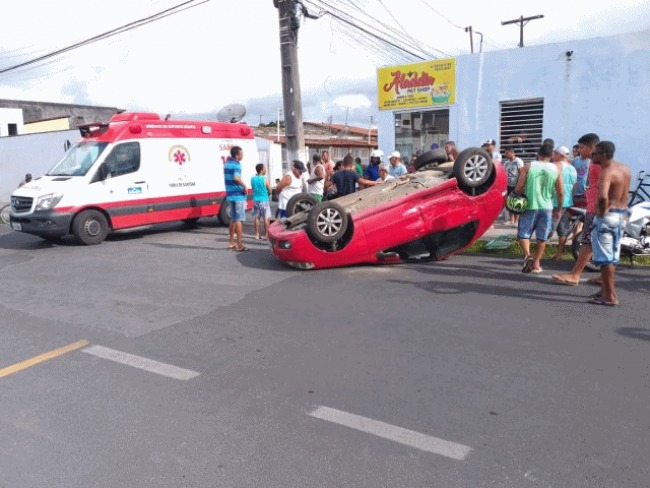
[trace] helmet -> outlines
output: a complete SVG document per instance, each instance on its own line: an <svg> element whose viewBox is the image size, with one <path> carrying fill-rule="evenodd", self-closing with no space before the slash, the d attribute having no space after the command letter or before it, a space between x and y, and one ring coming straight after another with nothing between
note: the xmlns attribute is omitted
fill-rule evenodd
<svg viewBox="0 0 650 488"><path fill-rule="evenodd" d="M383 158L384 154L382 150L376 149L377 150L373 150L370 154L371 159L372 157Z"/></svg>
<svg viewBox="0 0 650 488"><path fill-rule="evenodd" d="M528 203L527 197L524 195L519 196L512 192L508 196L506 200L506 208L513 213L517 214L521 214L527 209Z"/></svg>

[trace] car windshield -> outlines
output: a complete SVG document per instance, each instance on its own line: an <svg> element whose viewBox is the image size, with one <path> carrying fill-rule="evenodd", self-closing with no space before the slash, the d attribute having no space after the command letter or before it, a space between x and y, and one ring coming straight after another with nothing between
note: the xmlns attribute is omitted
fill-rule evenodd
<svg viewBox="0 0 650 488"><path fill-rule="evenodd" d="M47 174L49 176L84 176L93 165L97 159L102 153L107 146L107 142L83 142L74 146L65 154L64 158L51 169Z"/></svg>

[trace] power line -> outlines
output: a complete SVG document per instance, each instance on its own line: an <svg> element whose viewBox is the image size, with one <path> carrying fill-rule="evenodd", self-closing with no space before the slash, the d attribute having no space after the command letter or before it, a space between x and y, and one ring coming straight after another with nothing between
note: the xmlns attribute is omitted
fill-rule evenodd
<svg viewBox="0 0 650 488"><path fill-rule="evenodd" d="M191 8L199 6L211 0L202 0L198 3L194 4L197 0L189 0L182 3L152 15L135 21L105 32L68 46L7 68L1 69L0 74L2 74L49 59L70 51L84 46L137 28L147 24L181 12Z"/></svg>
<svg viewBox="0 0 650 488"><path fill-rule="evenodd" d="M306 0L316 8L322 9L322 14L329 14L332 18L341 23L353 28L357 31L382 43L404 52L411 56L421 60L430 59L431 55L418 46L412 46L398 38L401 34L365 12L362 12L374 23L381 25L386 30L380 35L372 32L373 26L351 14L334 6L323 0L318 0L318 4L315 0ZM389 37L387 30L394 35ZM443 55L447 54L440 51Z"/></svg>

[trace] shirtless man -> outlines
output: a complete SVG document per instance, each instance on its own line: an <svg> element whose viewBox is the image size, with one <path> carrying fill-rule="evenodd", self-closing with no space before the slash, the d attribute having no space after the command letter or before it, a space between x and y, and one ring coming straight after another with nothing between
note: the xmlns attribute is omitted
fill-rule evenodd
<svg viewBox="0 0 650 488"><path fill-rule="evenodd" d="M589 298L589 303L610 306L618 305L618 299L614 285L615 266L618 262L620 255L620 242L624 220L627 215L627 200L631 177L631 172L627 166L613 159L616 145L609 141L601 141L596 145L592 155L592 163L600 165L601 169L598 188L598 204L592 232L592 247L595 264L601 266L601 292Z"/></svg>

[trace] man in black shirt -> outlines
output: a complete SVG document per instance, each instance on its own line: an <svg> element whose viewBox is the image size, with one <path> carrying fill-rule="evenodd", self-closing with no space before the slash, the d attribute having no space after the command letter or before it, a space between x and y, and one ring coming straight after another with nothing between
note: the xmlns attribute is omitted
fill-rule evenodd
<svg viewBox="0 0 650 488"><path fill-rule="evenodd" d="M352 155L348 153L343 160L343 167L341 170L334 172L329 181L325 185L325 192L333 185L335 185L337 191L334 198L336 198L350 194L356 191L357 182L361 186L372 186L380 183L381 182L372 181L359 176L355 169L354 159Z"/></svg>

